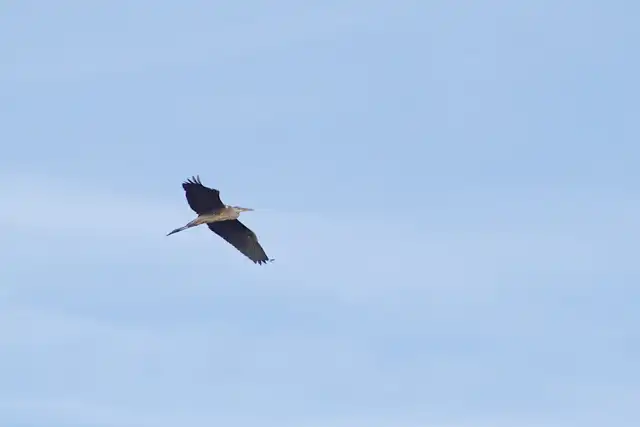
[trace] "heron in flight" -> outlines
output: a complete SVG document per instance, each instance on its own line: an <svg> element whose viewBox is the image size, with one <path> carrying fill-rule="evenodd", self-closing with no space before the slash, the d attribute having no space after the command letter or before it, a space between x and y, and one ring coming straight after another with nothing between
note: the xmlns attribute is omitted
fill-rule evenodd
<svg viewBox="0 0 640 427"><path fill-rule="evenodd" d="M191 178L182 184L190 208L198 214L197 218L191 221L184 226L173 230L166 236L206 223L209 229L225 240L256 264L263 264L273 260L268 257L259 242L255 233L238 220L241 212L252 211L254 209L226 205L221 201L218 190L209 188L203 185L198 177Z"/></svg>

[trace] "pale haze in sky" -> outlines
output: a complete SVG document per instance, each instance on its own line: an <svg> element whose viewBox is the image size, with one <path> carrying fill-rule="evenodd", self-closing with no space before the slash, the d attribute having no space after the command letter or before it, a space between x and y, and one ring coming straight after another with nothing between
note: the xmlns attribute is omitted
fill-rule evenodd
<svg viewBox="0 0 640 427"><path fill-rule="evenodd" d="M635 427L640 425L639 247L640 233L640 84L640 3L628 1L563 0L454 2L441 0L211 1L5 1L0 9L0 227L0 425L22 427L170 427L182 426L293 427ZM220 191L224 202L257 209L240 217L255 232L274 263L258 267L202 225L167 238L164 234L194 218L179 184L193 174Z"/></svg>

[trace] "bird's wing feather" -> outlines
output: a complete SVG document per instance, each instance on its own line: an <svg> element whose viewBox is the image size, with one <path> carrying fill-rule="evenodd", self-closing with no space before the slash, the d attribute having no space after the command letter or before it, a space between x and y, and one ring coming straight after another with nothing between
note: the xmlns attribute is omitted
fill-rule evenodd
<svg viewBox="0 0 640 427"><path fill-rule="evenodd" d="M218 190L209 188L203 185L198 177L192 177L182 184L190 208L200 215L201 214L225 207L221 200Z"/></svg>
<svg viewBox="0 0 640 427"><path fill-rule="evenodd" d="M255 263L262 264L271 261L258 241L256 234L238 220L228 220L209 223L207 224L210 229L237 249Z"/></svg>

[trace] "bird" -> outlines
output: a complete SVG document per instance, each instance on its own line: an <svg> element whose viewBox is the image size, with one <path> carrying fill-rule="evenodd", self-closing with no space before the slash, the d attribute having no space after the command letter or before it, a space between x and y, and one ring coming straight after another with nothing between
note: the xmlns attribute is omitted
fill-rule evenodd
<svg viewBox="0 0 640 427"><path fill-rule="evenodd" d="M198 225L207 224L208 228L216 234L221 237L256 264L262 265L275 260L269 258L260 244L255 233L238 220L241 212L253 211L255 209L226 205L221 201L219 190L207 187L202 184L199 176L194 176L181 183L189 206L199 216L182 227L177 228L166 234L168 236Z"/></svg>

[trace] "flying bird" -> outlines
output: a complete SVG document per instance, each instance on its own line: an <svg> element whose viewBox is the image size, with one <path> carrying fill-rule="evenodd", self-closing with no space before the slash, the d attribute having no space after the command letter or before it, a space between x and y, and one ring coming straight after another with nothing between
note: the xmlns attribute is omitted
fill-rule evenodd
<svg viewBox="0 0 640 427"><path fill-rule="evenodd" d="M173 230L166 236L206 223L209 229L225 240L256 264L263 264L271 261L258 241L256 234L238 220L241 212L252 211L254 209L226 205L220 200L219 190L206 187L201 182L199 176L188 179L182 185L190 208L198 214L197 218L191 221L184 226Z"/></svg>

